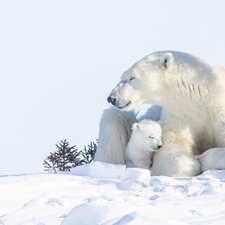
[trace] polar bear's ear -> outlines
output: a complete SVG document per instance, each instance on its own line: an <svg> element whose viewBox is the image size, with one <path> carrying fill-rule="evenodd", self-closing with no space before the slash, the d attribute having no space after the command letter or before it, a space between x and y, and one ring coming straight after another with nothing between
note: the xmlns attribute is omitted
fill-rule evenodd
<svg viewBox="0 0 225 225"><path fill-rule="evenodd" d="M138 123L134 123L133 126L133 131L137 131L135 130L139 129L139 124Z"/></svg>
<svg viewBox="0 0 225 225"><path fill-rule="evenodd" d="M165 68L163 69L167 69L171 68L172 64L173 66L174 60L173 55L170 53L166 53L161 57L160 62L160 64Z"/></svg>

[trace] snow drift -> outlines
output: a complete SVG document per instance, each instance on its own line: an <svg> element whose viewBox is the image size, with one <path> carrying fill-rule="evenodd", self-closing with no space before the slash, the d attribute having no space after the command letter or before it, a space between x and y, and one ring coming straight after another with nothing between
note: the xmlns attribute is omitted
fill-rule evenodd
<svg viewBox="0 0 225 225"><path fill-rule="evenodd" d="M151 177L148 170L138 169L127 169L123 166L96 162L89 165L74 168L70 174L43 174L4 176L0 176L0 224L9 225L22 224L49 225L63 224L61 225L101 224L108 225L115 224L119 225L162 224L221 224L225 223L225 170L212 170L208 171L196 177L189 178Z"/></svg>

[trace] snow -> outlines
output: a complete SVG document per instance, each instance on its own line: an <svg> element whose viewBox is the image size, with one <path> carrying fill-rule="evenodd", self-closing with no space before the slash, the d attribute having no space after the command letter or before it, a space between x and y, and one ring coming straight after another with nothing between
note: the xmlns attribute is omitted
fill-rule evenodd
<svg viewBox="0 0 225 225"><path fill-rule="evenodd" d="M196 177L186 178L174 178L161 176L155 177L150 177L150 172L147 170L131 168L127 169L122 165L114 165L96 162L89 165L74 168L70 174L30 174L20 175L0 176L0 224L9 225L21 224L24 225L32 224L37 225L59 224L64 225L100 224L109 225L113 224L120 225L161 224L165 225L200 224L225 224L225 170L210 170Z"/></svg>

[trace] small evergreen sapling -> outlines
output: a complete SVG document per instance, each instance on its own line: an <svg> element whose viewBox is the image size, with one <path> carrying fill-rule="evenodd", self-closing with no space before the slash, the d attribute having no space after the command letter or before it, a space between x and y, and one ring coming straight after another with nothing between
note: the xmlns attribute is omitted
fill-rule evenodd
<svg viewBox="0 0 225 225"><path fill-rule="evenodd" d="M57 167L56 162L56 155L55 153L51 153L50 151L50 156L46 156L48 157L45 159L43 164L45 169L43 170L48 172L52 172L56 173L56 165Z"/></svg>
<svg viewBox="0 0 225 225"><path fill-rule="evenodd" d="M81 151L77 151L79 150L74 147L76 147L75 145L71 147L70 147L68 142L66 140L62 141L58 144L56 144L57 150L56 152L52 153L45 159L43 164L46 169L45 170L45 171L57 173L55 172L63 172L70 171L71 168L83 164L83 160L82 160L78 157L81 155Z"/></svg>
<svg viewBox="0 0 225 225"><path fill-rule="evenodd" d="M75 150L75 145L71 147L69 147L69 143L66 140L62 141L61 140L61 144L60 142L58 146L56 143L56 147L59 149L56 151L57 161L57 167L60 172L69 171L70 171L70 168L72 168L72 165L74 161L80 154L79 151L78 153L76 148Z"/></svg>
<svg viewBox="0 0 225 225"><path fill-rule="evenodd" d="M81 153L84 159L84 164L88 164L92 162L94 158L94 156L96 152L97 148L97 144L95 142L91 142L89 146L88 144L88 149L85 145L83 151Z"/></svg>
<svg viewBox="0 0 225 225"><path fill-rule="evenodd" d="M91 142L88 146L88 147L84 146L84 149L81 151L77 151L79 150L74 147L76 147L75 145L71 147L70 147L68 142L66 140L62 141L58 144L56 144L57 149L58 150L52 153L51 151L49 156L45 159L43 164L45 169L44 170L44 171L57 173L58 172L65 172L70 171L71 168L74 167L82 165L91 163L93 160L97 149L97 145L95 142Z"/></svg>

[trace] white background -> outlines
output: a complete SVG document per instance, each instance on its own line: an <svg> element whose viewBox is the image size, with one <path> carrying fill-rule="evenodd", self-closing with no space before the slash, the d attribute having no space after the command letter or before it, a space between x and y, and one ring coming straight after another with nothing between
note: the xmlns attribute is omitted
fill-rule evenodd
<svg viewBox="0 0 225 225"><path fill-rule="evenodd" d="M0 152L0 174L31 173L43 171L42 161L52 152L56 150L55 144L64 139L81 150L86 145L98 138L98 127L102 111L109 106L106 99L113 87L117 84L122 73L142 57L155 51L164 50L174 50L187 52L208 60L225 68L225 16L224 12L225 2L221 0L181 0L156 0L90 1L24 1L0 1Z"/></svg>

